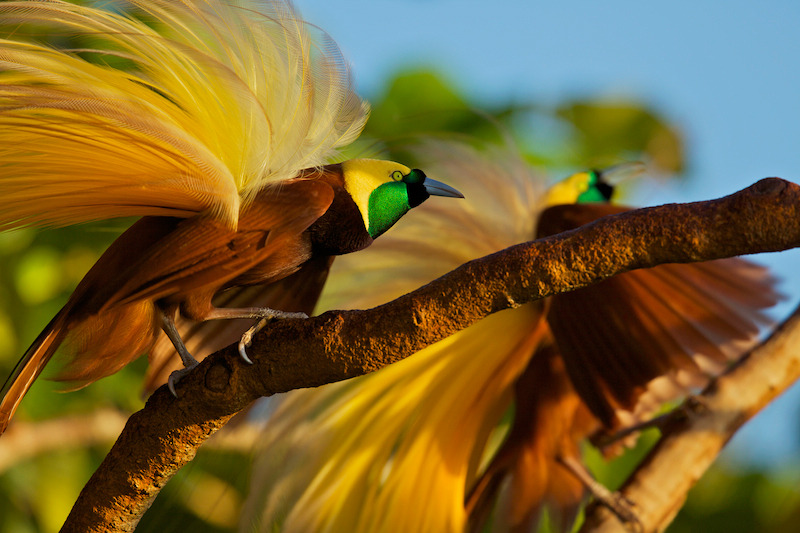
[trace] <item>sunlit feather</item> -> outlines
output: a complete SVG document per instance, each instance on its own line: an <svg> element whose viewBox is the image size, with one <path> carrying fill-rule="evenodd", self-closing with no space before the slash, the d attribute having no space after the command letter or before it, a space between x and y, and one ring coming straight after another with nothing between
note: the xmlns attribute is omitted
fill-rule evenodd
<svg viewBox="0 0 800 533"><path fill-rule="evenodd" d="M348 70L336 46L325 34L303 22L287 2L260 2L252 5L206 0L195 1L135 0L123 5L125 11L113 12L61 1L0 2L0 189L1 195L0 230L29 224L60 225L127 215L188 215L208 211L235 226L240 208L267 184L291 178L301 169L320 165L360 133L368 107L351 90Z"/></svg>

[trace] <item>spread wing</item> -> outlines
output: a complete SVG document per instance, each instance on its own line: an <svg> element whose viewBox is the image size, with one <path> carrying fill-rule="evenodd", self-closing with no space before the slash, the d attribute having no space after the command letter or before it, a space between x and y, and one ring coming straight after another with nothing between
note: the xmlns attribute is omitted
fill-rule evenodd
<svg viewBox="0 0 800 533"><path fill-rule="evenodd" d="M130 0L113 12L56 0L0 1L0 230L28 225L61 225L122 216L164 215L184 217L207 211L234 228L243 202L246 206L266 184L294 177L298 170L325 163L335 149L350 142L361 132L368 108L353 92L349 72L337 46L325 35L304 22L287 2L277 0L248 7L224 0Z"/></svg>
<svg viewBox="0 0 800 533"><path fill-rule="evenodd" d="M702 263L660 265L654 268L627 272L586 288L552 297L547 318L574 386L595 415L610 426L616 409L632 410L646 391L653 396L653 405L671 399L689 385L697 384L698 377L716 372L729 360L740 355L756 340L760 326L770 322L761 310L773 306L780 297L774 287L775 280L764 268L738 257ZM623 212L628 208L604 204L577 204L550 208L541 213L539 235L548 235L572 229L602 216ZM674 386L649 390L647 384L659 376L669 376ZM681 382L691 375L695 383Z"/></svg>

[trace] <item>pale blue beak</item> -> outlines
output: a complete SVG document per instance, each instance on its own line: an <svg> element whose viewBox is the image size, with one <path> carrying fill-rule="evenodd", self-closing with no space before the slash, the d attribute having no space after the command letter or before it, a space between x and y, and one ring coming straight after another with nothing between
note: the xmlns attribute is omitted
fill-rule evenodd
<svg viewBox="0 0 800 533"><path fill-rule="evenodd" d="M464 195L454 188L444 183L426 177L423 184L427 192L432 196L438 196L456 198L464 198Z"/></svg>

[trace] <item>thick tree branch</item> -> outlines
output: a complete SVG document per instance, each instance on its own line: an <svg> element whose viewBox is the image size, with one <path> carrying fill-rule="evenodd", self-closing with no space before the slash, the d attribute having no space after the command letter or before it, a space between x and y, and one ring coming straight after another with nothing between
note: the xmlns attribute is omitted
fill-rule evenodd
<svg viewBox="0 0 800 533"><path fill-rule="evenodd" d="M366 311L333 311L305 320L290 320L274 323L259 334L256 346L249 352L255 363L252 367L243 363L232 346L208 358L179 384L179 399L172 398L163 386L151 396L144 409L131 417L120 438L81 495L65 525L63 531L132 531L162 486L195 454L198 447L233 415L259 397L298 388L316 386L361 375L397 361L472 324L490 314L554 294L580 288L622 272L669 262L692 262L762 252L777 251L800 246L800 186L775 178L769 178L730 196L712 201L647 208L605 218L573 231L513 247L466 264L419 289L385 305Z"/></svg>
<svg viewBox="0 0 800 533"><path fill-rule="evenodd" d="M724 446L741 426L800 378L800 307L768 339L711 384L697 397L692 397L678 410L657 444L620 489L621 496L631 502L643 533L663 531L671 522L684 503L688 492L711 465ZM608 533L621 531L622 527L615 515L600 506L593 506L587 511L586 520L580 531L586 533Z"/></svg>

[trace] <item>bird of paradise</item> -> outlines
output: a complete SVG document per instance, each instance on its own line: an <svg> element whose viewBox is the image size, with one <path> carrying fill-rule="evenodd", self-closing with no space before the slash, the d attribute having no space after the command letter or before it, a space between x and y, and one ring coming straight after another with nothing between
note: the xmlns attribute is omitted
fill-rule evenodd
<svg viewBox="0 0 800 533"><path fill-rule="evenodd" d="M532 531L547 507L553 523L563 531L571 526L587 489L564 463L580 461L582 441L600 432L612 432L644 419L664 403L703 383L752 343L765 319L761 310L775 303L774 281L763 268L739 258L701 264L671 265L627 273L591 287L492 315L467 329L371 375L282 396L266 423L242 527L256 524L259 531L310 532L452 532L479 531L490 521L493 531ZM626 209L605 203L612 191L599 172L582 172L548 189L512 150L492 149L485 154L455 143L430 142L418 150L421 161L463 190L469 202L436 206L421 216L401 221L403 228L356 258L340 261L322 301L324 307L368 307L399 296L469 260L533 238L574 228L595 218Z"/></svg>
<svg viewBox="0 0 800 533"><path fill-rule="evenodd" d="M1 390L0 433L5 429L30 386L60 348L67 361L58 377L80 387L113 373L168 338L170 357L177 351L185 368L169 376L170 388L198 363L184 343L186 330L213 331L205 321L285 317L288 306L302 312L305 298L314 302L334 256L364 249L409 211L433 195L461 197L454 189L402 164L366 158L330 164L338 149L356 139L368 115L368 106L354 92L346 63L329 37L305 23L288 3L279 0L247 3L219 0L134 0L101 8L54 0L0 1L0 230L32 225L58 226L124 216L142 217L113 243L82 280L66 304L29 347ZM281 308L271 308L271 295L289 292L298 284L303 288Z"/></svg>

